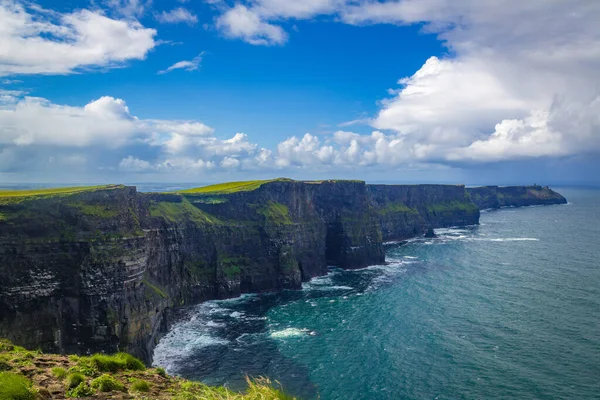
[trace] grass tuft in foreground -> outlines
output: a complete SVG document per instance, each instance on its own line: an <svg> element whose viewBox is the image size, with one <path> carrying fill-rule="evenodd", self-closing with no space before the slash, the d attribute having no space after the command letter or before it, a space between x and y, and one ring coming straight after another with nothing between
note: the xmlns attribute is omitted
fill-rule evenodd
<svg viewBox="0 0 600 400"><path fill-rule="evenodd" d="M19 400L81 398L92 399L110 399L195 400L294 400L276 387L266 377L253 380L248 379L248 390L244 393L237 393L222 387L213 387L168 375L163 368L146 368L140 360L126 353L118 353L114 355L97 354L90 356L67 356L42 353L38 351L33 352L12 344L6 340L0 339L0 364L4 370L0 375L0 400Z"/></svg>
<svg viewBox="0 0 600 400"><path fill-rule="evenodd" d="M32 389L32 382L24 376L20 374L9 372L2 372L0 375L0 399L13 400L32 400L36 398L36 391Z"/></svg>

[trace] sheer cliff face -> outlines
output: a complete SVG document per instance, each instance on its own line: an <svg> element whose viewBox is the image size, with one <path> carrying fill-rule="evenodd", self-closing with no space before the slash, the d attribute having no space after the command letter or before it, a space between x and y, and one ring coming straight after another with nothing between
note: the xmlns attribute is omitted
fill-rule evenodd
<svg viewBox="0 0 600 400"><path fill-rule="evenodd" d="M352 181L301 182L282 180L266 183L256 189L225 194L141 194L131 187L114 187L73 194L24 199L17 202L0 202L0 336L29 347L58 352L128 351L149 360L155 344L167 328L170 308L211 299L231 297L244 293L300 288L302 281L325 274L328 264L351 269L384 262L383 241L402 239L421 234L427 228L478 223L479 213L462 186L371 186Z"/></svg>
<svg viewBox="0 0 600 400"><path fill-rule="evenodd" d="M535 186L512 186L508 187L488 186L472 188L468 188L467 191L474 203L481 209L489 209L505 207L515 207L537 205L565 204L568 201L561 195L548 187Z"/></svg>
<svg viewBox="0 0 600 400"><path fill-rule="evenodd" d="M428 228L472 225L479 222L479 209L470 200L463 185L367 185L371 205L375 213L382 231L383 239L387 241L404 239L424 234Z"/></svg>

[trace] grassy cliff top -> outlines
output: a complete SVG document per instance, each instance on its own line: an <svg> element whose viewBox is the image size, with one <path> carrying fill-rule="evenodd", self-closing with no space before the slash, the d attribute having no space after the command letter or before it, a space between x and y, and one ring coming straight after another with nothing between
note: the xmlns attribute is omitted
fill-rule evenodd
<svg viewBox="0 0 600 400"><path fill-rule="evenodd" d="M101 185L99 186L90 186L68 187L47 188L39 189L13 190L6 190L0 189L0 202L18 202L33 198L43 198L70 195L85 192L89 192L99 190L115 189L124 187L124 185Z"/></svg>
<svg viewBox="0 0 600 400"><path fill-rule="evenodd" d="M186 194L229 194L239 192L256 190L264 184L274 182L292 181L291 179L283 178L276 178L278 179L265 180L243 181L221 183L207 186L180 191L177 193Z"/></svg>
<svg viewBox="0 0 600 400"><path fill-rule="evenodd" d="M179 191L176 193L192 195L196 194L200 195L209 194L213 195L228 194L247 191L252 191L261 187L262 185L274 182L301 182L307 184L316 184L341 182L364 183L362 180L307 180L297 181L287 178L275 178L277 179L265 180L243 181L221 183L207 186Z"/></svg>
<svg viewBox="0 0 600 400"><path fill-rule="evenodd" d="M6 340L0 339L0 400L27 400L76 398L97 399L210 400L293 400L294 398L273 387L268 379L248 380L248 390L244 393L237 393L222 387L212 387L180 378L167 375L162 368L146 368L141 361L126 353L119 353L112 356L101 354L86 357L45 354L38 351L33 352L12 344Z"/></svg>

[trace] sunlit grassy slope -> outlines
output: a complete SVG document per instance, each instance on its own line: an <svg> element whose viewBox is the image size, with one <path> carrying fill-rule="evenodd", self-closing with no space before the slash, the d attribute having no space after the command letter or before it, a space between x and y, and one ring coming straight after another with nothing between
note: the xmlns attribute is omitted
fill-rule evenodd
<svg viewBox="0 0 600 400"><path fill-rule="evenodd" d="M49 188L20 190L6 190L0 189L0 204L5 203L14 203L34 198L40 198L69 195L89 191L113 189L124 187L121 185L101 185L99 186L90 186L68 187Z"/></svg>
<svg viewBox="0 0 600 400"><path fill-rule="evenodd" d="M0 338L0 400L23 400L76 398L99 399L208 400L293 400L294 398L275 388L268 379L262 378L248 381L248 389L243 393L238 393L222 387L213 387L168 375L160 368L146 368L141 361L126 353L111 355L97 354L85 357L44 354L38 351L29 351L21 347L12 345L9 341Z"/></svg>
<svg viewBox="0 0 600 400"><path fill-rule="evenodd" d="M291 179L283 178L276 178L278 179L266 180L242 181L221 183L198 188L196 188L180 191L177 193L188 194L229 194L244 191L252 191L257 189L261 186L266 183L280 181L291 181Z"/></svg>

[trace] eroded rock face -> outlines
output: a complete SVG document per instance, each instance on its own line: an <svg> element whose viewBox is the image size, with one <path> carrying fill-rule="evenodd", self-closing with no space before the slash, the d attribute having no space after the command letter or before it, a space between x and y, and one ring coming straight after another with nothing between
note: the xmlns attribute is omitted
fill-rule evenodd
<svg viewBox="0 0 600 400"><path fill-rule="evenodd" d="M429 227L439 228L444 227L473 225L479 223L479 208L472 203L463 185L367 185L370 201L380 225L384 241L395 241L423 235Z"/></svg>
<svg viewBox="0 0 600 400"><path fill-rule="evenodd" d="M328 264L347 268L358 268L384 262L383 242L422 235L427 228L474 224L478 223L479 211L467 195L464 186L443 185L387 186L354 181L301 182L282 180L264 184L255 190L221 194L141 194L131 187L119 187L0 205L0 337L6 337L18 344L51 352L81 353L127 351L149 362L155 344L168 328L171 308L212 299L234 297L244 293L300 288L302 282L326 273Z"/></svg>

